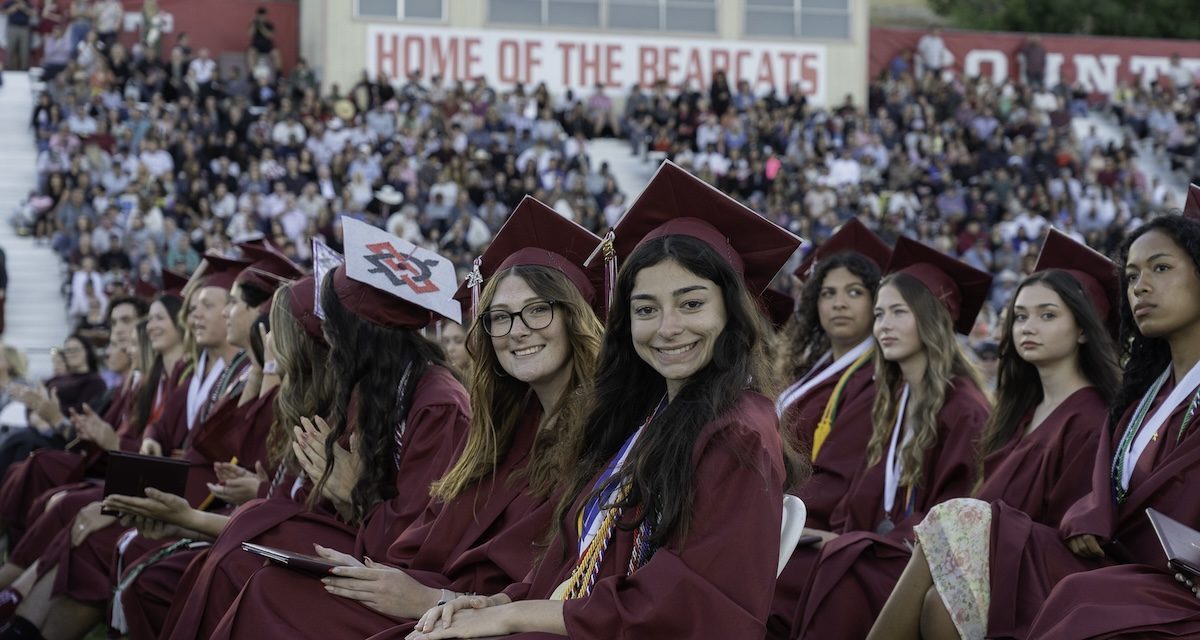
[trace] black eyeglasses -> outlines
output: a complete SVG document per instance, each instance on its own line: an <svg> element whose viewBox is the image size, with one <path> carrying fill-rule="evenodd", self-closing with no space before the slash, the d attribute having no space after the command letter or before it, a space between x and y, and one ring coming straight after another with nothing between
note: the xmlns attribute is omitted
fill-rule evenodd
<svg viewBox="0 0 1200 640"><path fill-rule="evenodd" d="M524 325L531 330L539 330L547 327L553 322L553 311L556 300L531 302L516 313L500 310L492 310L486 311L479 316L485 331L489 336L497 338L506 336L511 332L514 318L519 317Z"/></svg>

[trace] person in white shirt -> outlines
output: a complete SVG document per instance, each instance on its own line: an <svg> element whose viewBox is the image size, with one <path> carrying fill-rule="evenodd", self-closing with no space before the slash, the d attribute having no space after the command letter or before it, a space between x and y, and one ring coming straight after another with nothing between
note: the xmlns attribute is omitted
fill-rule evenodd
<svg viewBox="0 0 1200 640"><path fill-rule="evenodd" d="M861 177L861 168L858 162L852 157L849 148L843 148L839 156L829 161L829 181L832 186L839 187L859 184Z"/></svg>
<svg viewBox="0 0 1200 640"><path fill-rule="evenodd" d="M272 129L272 140L278 147L300 147L305 141L307 136L307 132L301 123L296 120L294 114L288 114L284 120L276 123Z"/></svg>
<svg viewBox="0 0 1200 640"><path fill-rule="evenodd" d="M237 198L229 192L225 182L217 182L211 197L211 210L216 217L224 220L228 220L233 216L237 209Z"/></svg>
<svg viewBox="0 0 1200 640"><path fill-rule="evenodd" d="M196 82L206 89L211 86L215 76L216 70L216 62L211 58L210 51L206 48L200 48L197 56L189 64L189 69L194 75Z"/></svg>
<svg viewBox="0 0 1200 640"><path fill-rule="evenodd" d="M156 141L148 138L142 142L142 151L136 160L155 178L159 178L172 175L174 168L174 160L168 152L160 148Z"/></svg>
<svg viewBox="0 0 1200 640"><path fill-rule="evenodd" d="M81 104L72 112L67 121L67 127L71 133L81 138L86 138L96 133L98 126L97 122L87 111L86 105Z"/></svg>
<svg viewBox="0 0 1200 640"><path fill-rule="evenodd" d="M291 196L286 190L286 184L282 181L275 181L272 192L264 198L260 207L260 212L264 219L272 220L283 214L287 210Z"/></svg>
<svg viewBox="0 0 1200 640"><path fill-rule="evenodd" d="M918 77L922 77L927 72L939 75L943 69L949 67L953 62L954 57L947 47L941 36L940 28L935 28L919 39L916 52L917 72Z"/></svg>

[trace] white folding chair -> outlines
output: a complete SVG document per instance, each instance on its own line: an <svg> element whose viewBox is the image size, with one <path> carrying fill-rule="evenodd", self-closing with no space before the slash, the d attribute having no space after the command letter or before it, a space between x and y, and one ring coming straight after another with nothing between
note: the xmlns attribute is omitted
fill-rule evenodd
<svg viewBox="0 0 1200 640"><path fill-rule="evenodd" d="M783 515L777 575L781 574L796 547L803 532L806 521L806 507L800 498L790 495L785 495L783 501Z"/></svg>

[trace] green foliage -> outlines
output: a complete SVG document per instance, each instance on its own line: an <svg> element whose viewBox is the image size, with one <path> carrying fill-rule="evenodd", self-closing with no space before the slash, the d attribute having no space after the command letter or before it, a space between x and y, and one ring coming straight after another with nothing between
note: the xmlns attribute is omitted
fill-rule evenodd
<svg viewBox="0 0 1200 640"><path fill-rule="evenodd" d="M951 20L957 27L973 29L1161 38L1200 39L1200 21L1195 18L1200 5L1196 0L929 0L931 9Z"/></svg>

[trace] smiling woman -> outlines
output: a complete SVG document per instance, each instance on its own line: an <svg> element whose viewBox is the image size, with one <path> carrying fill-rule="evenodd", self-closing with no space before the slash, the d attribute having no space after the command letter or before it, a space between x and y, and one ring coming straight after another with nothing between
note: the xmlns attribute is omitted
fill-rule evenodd
<svg viewBox="0 0 1200 640"><path fill-rule="evenodd" d="M413 636L474 637L507 633L546 632L584 639L622 637L762 637L777 567L783 490L796 461L781 441L771 401L758 392L767 380L763 344L765 322L754 299L796 247L798 239L667 162L617 227L611 253L626 259L617 278L597 374L591 414L586 418L580 459L557 508L558 535L527 582L516 584L496 596L462 597L428 611ZM439 617L451 622L449 628L433 630ZM376 637L403 637L402 629Z"/></svg>

